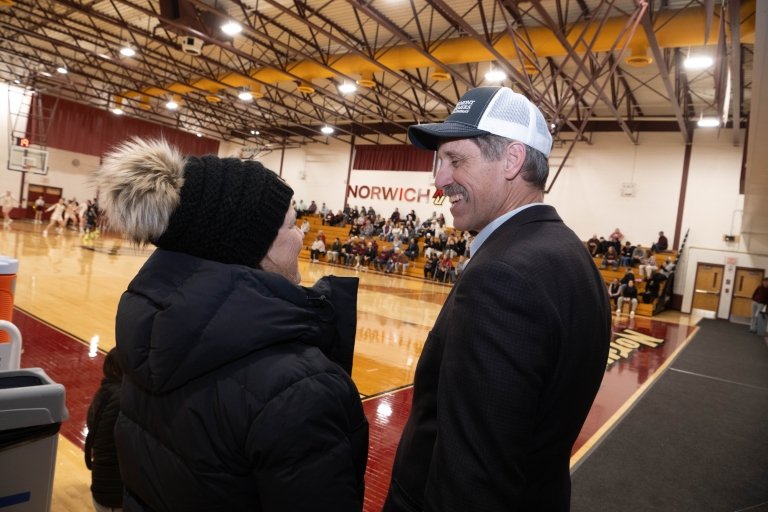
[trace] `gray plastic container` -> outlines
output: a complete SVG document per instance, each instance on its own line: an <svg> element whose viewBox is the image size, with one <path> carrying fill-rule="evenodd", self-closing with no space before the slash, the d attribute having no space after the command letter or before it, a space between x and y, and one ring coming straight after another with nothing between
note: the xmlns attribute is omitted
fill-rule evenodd
<svg viewBox="0 0 768 512"><path fill-rule="evenodd" d="M50 510L60 424L69 417L65 404L65 390L63 385L53 382L40 367L0 371L0 510L11 512L42 512Z"/></svg>

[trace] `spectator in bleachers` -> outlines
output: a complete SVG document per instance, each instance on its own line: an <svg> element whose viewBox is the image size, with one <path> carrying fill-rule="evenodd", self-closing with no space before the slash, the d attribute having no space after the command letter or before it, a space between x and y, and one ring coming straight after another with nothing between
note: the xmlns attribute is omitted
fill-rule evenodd
<svg viewBox="0 0 768 512"><path fill-rule="evenodd" d="M334 215L332 226L342 226L342 228L345 224L345 217L344 213L340 210Z"/></svg>
<svg viewBox="0 0 768 512"><path fill-rule="evenodd" d="M386 272L389 264L389 260L391 256L392 250L387 246L383 246L374 262L374 269L380 271Z"/></svg>
<svg viewBox="0 0 768 512"><path fill-rule="evenodd" d="M419 248L417 240L413 237L411 237L407 246L404 252L407 257L411 260L417 259L419 255Z"/></svg>
<svg viewBox="0 0 768 512"><path fill-rule="evenodd" d="M323 219L325 219L326 215L328 214L330 210L327 207L325 202L323 202L318 212L318 215Z"/></svg>
<svg viewBox="0 0 768 512"><path fill-rule="evenodd" d="M614 243L619 243L623 240L624 236L623 234L617 226L612 233L608 236L609 241Z"/></svg>
<svg viewBox="0 0 768 512"><path fill-rule="evenodd" d="M391 220L387 219L382 227L380 235L380 239L384 241L388 241L388 242L392 240L392 232L393 226Z"/></svg>
<svg viewBox="0 0 768 512"><path fill-rule="evenodd" d="M393 271L396 272L399 270L401 274L405 274L410 261L406 254L398 248L394 248L394 253L392 257L394 267Z"/></svg>
<svg viewBox="0 0 768 512"><path fill-rule="evenodd" d="M378 244L375 239L372 239L367 242L365 250L362 255L361 265L365 270L369 270L370 266L375 260L378 254Z"/></svg>
<svg viewBox="0 0 768 512"><path fill-rule="evenodd" d="M330 250L327 251L327 258L330 263L339 263L339 254L341 250L342 245L340 240L337 236L331 245Z"/></svg>
<svg viewBox="0 0 768 512"><path fill-rule="evenodd" d="M370 220L366 216L364 223L360 229L360 234L367 238L374 236L375 230L373 225Z"/></svg>
<svg viewBox="0 0 768 512"><path fill-rule="evenodd" d="M658 272L654 272L651 277L647 280L645 285L645 289L642 295L643 303L650 304L658 297L661 285L664 279Z"/></svg>
<svg viewBox="0 0 768 512"><path fill-rule="evenodd" d="M628 267L632 266L632 258L633 252L635 248L631 246L631 242L627 241L621 249L620 256L620 266Z"/></svg>
<svg viewBox="0 0 768 512"><path fill-rule="evenodd" d="M676 264L671 257L667 256L664 265L659 269L659 273L668 279L670 275L675 271Z"/></svg>
<svg viewBox="0 0 768 512"><path fill-rule="evenodd" d="M634 266L639 265L641 261L645 259L648 254L644 247L639 243L635 248L632 253L631 265Z"/></svg>
<svg viewBox="0 0 768 512"><path fill-rule="evenodd" d="M329 210L324 215L322 219L322 225L327 225L331 226L335 225L334 216L333 212Z"/></svg>
<svg viewBox="0 0 768 512"><path fill-rule="evenodd" d="M455 280L455 270L451 258L444 254L440 260L435 274L435 279L440 281L453 283Z"/></svg>
<svg viewBox="0 0 768 512"><path fill-rule="evenodd" d="M398 223L400 220L400 213L398 208L396 207L392 213L390 217L391 222L392 220L393 225Z"/></svg>
<svg viewBox="0 0 768 512"><path fill-rule="evenodd" d="M318 208L314 200L312 200L310 204L306 209L306 213L311 215L315 215L317 212L317 208Z"/></svg>
<svg viewBox="0 0 768 512"><path fill-rule="evenodd" d="M607 268L608 264L612 266L613 270L617 270L619 265L619 257L614 246L610 245L604 255L602 261L601 268Z"/></svg>
<svg viewBox="0 0 768 512"><path fill-rule="evenodd" d="M625 274L620 281L621 284L624 285L628 283L630 281L634 282L636 278L630 266L626 270Z"/></svg>
<svg viewBox="0 0 768 512"><path fill-rule="evenodd" d="M322 230L318 230L317 237L321 239L323 242L323 243L327 245L326 236Z"/></svg>
<svg viewBox="0 0 768 512"><path fill-rule="evenodd" d="M458 254L457 245L457 241L456 237L452 234L448 235L444 249L444 253L450 258L455 258Z"/></svg>
<svg viewBox="0 0 768 512"><path fill-rule="evenodd" d="M650 254L640 262L639 269L639 273L640 277L646 280L650 280L654 272L658 269L656 261L656 257L652 254Z"/></svg>
<svg viewBox="0 0 768 512"><path fill-rule="evenodd" d="M604 237L599 237L598 247L597 251L597 255L604 255L606 252L610 244L609 243Z"/></svg>
<svg viewBox="0 0 768 512"><path fill-rule="evenodd" d="M360 231L360 226L356 223L350 224L350 228L348 232L348 236L353 237L355 237L360 236L361 232Z"/></svg>
<svg viewBox="0 0 768 512"><path fill-rule="evenodd" d="M324 256L326 252L325 244L322 238L318 235L315 240L310 247L311 262L319 262L320 256Z"/></svg>
<svg viewBox="0 0 768 512"><path fill-rule="evenodd" d="M300 227L300 230L305 237L307 233L311 230L311 226L307 219L304 219Z"/></svg>
<svg viewBox="0 0 768 512"><path fill-rule="evenodd" d="M600 242L596 234L593 234L592 238L589 239L587 243L587 247L591 255L594 257L598 254L598 250Z"/></svg>
<svg viewBox="0 0 768 512"><path fill-rule="evenodd" d="M426 260L423 267L424 279L433 279L436 271L439 264L439 260L437 254L433 253Z"/></svg>
<svg viewBox="0 0 768 512"><path fill-rule="evenodd" d="M403 235L403 231L402 222L393 222L393 225L390 238L390 241L392 241L399 238Z"/></svg>
<svg viewBox="0 0 768 512"><path fill-rule="evenodd" d="M668 241L662 230L661 232L660 230L658 239L651 247L651 252L653 253L662 251L666 251L668 247Z"/></svg>
<svg viewBox="0 0 768 512"><path fill-rule="evenodd" d="M608 286L608 294L613 303L613 306L616 307L617 305L617 300L620 294L622 285L618 278L614 278L612 282Z"/></svg>
<svg viewBox="0 0 768 512"><path fill-rule="evenodd" d="M630 280L623 286L622 286L620 294L617 300L617 307L616 314L620 316L623 303L629 301L631 305L629 317L634 317L638 302L637 296L638 294L637 289L635 286L634 280Z"/></svg>

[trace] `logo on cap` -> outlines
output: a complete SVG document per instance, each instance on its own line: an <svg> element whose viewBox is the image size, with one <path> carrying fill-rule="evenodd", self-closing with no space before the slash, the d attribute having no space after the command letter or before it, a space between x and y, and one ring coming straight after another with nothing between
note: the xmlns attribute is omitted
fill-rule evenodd
<svg viewBox="0 0 768 512"><path fill-rule="evenodd" d="M475 100L464 100L458 102L453 111L452 114L463 113L468 113L470 110Z"/></svg>

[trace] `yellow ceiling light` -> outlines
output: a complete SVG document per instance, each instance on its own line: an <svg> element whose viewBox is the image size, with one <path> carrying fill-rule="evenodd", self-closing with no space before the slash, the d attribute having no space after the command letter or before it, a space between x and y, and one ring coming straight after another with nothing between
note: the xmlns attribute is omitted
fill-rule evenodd
<svg viewBox="0 0 768 512"><path fill-rule="evenodd" d="M451 76L448 72L442 69L435 69L430 76L433 80L438 81L446 81L450 80Z"/></svg>
<svg viewBox="0 0 768 512"><path fill-rule="evenodd" d="M376 83L373 79L373 74L370 72L366 72L361 74L361 79L356 80L356 84L361 87L367 88L371 88L375 87Z"/></svg>
<svg viewBox="0 0 768 512"><path fill-rule="evenodd" d="M625 63L631 66L636 67L644 67L649 65L653 62L653 58L648 55L648 48L644 46L635 46L632 47L629 55L624 59Z"/></svg>
<svg viewBox="0 0 768 512"><path fill-rule="evenodd" d="M315 89L313 86L306 82L299 84L297 88L298 91L304 94L313 94L315 93Z"/></svg>

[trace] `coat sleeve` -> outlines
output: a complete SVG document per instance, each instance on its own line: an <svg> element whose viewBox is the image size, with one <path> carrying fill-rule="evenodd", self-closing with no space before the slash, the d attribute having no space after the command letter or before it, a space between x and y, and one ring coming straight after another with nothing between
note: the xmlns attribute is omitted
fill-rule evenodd
<svg viewBox="0 0 768 512"><path fill-rule="evenodd" d="M445 345L440 374L440 390L438 401L438 431L425 491L425 510L434 511L463 510L513 510L519 504L525 484L525 458L531 446L542 395L556 355L550 324L556 322L554 313L535 283L507 264L496 262L461 278L470 280L472 286L462 286L457 292L451 318L445 324ZM470 264L466 272L473 272Z"/></svg>
<svg viewBox="0 0 768 512"><path fill-rule="evenodd" d="M363 481L367 459L368 427L358 393L348 377L339 370L339 373L321 373L304 378L283 391L268 403L251 427L248 450L257 464L254 470L263 511L306 511L331 510L341 512L362 510L364 486Z"/></svg>

